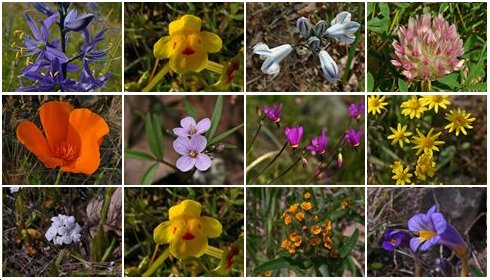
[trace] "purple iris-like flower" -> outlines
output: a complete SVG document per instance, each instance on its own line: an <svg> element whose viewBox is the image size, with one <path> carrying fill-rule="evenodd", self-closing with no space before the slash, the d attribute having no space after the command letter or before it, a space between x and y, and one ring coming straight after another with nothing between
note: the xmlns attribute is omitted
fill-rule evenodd
<svg viewBox="0 0 490 280"><path fill-rule="evenodd" d="M305 148L308 150L314 155L318 154L322 155L321 154L325 153L327 145L329 144L329 138L325 135L326 130L324 128L320 136L314 136L311 141L311 144Z"/></svg>
<svg viewBox="0 0 490 280"><path fill-rule="evenodd" d="M362 131L360 128L357 132L354 128L349 128L347 132L345 134L344 138L349 144L355 148L359 146L362 135Z"/></svg>
<svg viewBox="0 0 490 280"><path fill-rule="evenodd" d="M207 145L207 141L205 137L201 135L196 135L191 138L183 137L178 137L173 143L174 150L182 156L177 160L176 165L179 170L186 172L190 170L194 167L201 171L204 171L210 168L211 164L211 158L207 154L203 153Z"/></svg>
<svg viewBox="0 0 490 280"><path fill-rule="evenodd" d="M66 31L76 31L76 32L80 31L84 29L89 25L92 20L94 16L93 14L86 14L79 17L78 16L77 18L78 14L76 10L70 10L66 16L64 22L64 26Z"/></svg>
<svg viewBox="0 0 490 280"><path fill-rule="evenodd" d="M399 230L387 229L384 234L384 238L382 244L383 249L390 252L399 247L400 246L408 246L411 235L407 232L403 230Z"/></svg>
<svg viewBox="0 0 490 280"><path fill-rule="evenodd" d="M272 108L266 106L265 105L263 110L266 116L272 121L276 123L280 122L281 117L282 113L283 105L282 103L278 105L276 104L274 104Z"/></svg>
<svg viewBox="0 0 490 280"><path fill-rule="evenodd" d="M181 137L192 137L196 135L200 135L208 131L211 125L211 122L209 118L205 118L201 120L196 124L196 123L193 117L188 116L181 120L180 125L181 123L181 127L175 128L173 130L174 134Z"/></svg>
<svg viewBox="0 0 490 280"><path fill-rule="evenodd" d="M39 2L35 2L30 4L38 11L48 16L54 15L53 14L54 12L48 7L47 3Z"/></svg>
<svg viewBox="0 0 490 280"><path fill-rule="evenodd" d="M296 126L291 128L287 127L286 126L285 133L286 137L287 137L290 144L292 148L294 148L298 147L300 141L303 134L303 127L299 126Z"/></svg>
<svg viewBox="0 0 490 280"><path fill-rule="evenodd" d="M63 75L61 65L59 61L56 59L51 62L51 64L45 74L38 71L28 71L21 76L35 82L35 86L24 86L21 82L21 88L17 91L30 92L56 92L60 91L67 92L74 92L81 91L79 84L75 80L71 79L65 79Z"/></svg>
<svg viewBox="0 0 490 280"><path fill-rule="evenodd" d="M410 247L414 253L418 251L416 250L426 251L432 246L440 243L441 239L441 235L446 231L448 223L447 222L442 214L436 211L436 204L430 208L426 214L422 213L416 214L408 220L408 227L410 231L418 233L418 237L413 237L410 241Z"/></svg>
<svg viewBox="0 0 490 280"><path fill-rule="evenodd" d="M365 104L363 100L362 100L358 102L360 103L355 104L355 103L350 104L349 109L349 113L352 119L353 119L357 120L361 118L364 112L365 108Z"/></svg>

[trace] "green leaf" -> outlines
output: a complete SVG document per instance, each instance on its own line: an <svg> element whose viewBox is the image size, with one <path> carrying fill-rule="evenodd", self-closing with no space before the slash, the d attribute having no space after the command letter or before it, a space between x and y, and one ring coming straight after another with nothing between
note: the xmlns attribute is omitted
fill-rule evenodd
<svg viewBox="0 0 490 280"><path fill-rule="evenodd" d="M482 54L481 54L477 64L474 66L470 67L470 73L469 73L466 81L466 85L468 85L472 83L472 81L478 77L484 77L485 75L484 63L485 61L486 55L487 54L483 55L484 53L482 50ZM485 43L484 49L486 49L486 45Z"/></svg>
<svg viewBox="0 0 490 280"><path fill-rule="evenodd" d="M262 263L255 268L254 271L255 274L261 273L266 271L275 270L286 268L290 267L291 265L289 261L285 258L284 257L280 257L273 260Z"/></svg>
<svg viewBox="0 0 490 280"><path fill-rule="evenodd" d="M124 153L126 157L139 160L154 161L156 160L152 155L142 152L129 149L126 149L125 148Z"/></svg>
<svg viewBox="0 0 490 280"><path fill-rule="evenodd" d="M205 135L208 141L210 141L214 135L216 131L221 118L222 111L223 107L223 96L219 95L221 96L218 96L216 101L213 114L211 120L211 124L210 128L206 133Z"/></svg>
<svg viewBox="0 0 490 280"><path fill-rule="evenodd" d="M357 228L348 240L347 240L339 250L339 253L342 259L349 255L354 248L356 244L358 239L359 231Z"/></svg>
<svg viewBox="0 0 490 280"><path fill-rule="evenodd" d="M374 90L374 79L373 75L369 72L368 71L367 84L367 91L369 92L373 92Z"/></svg>
<svg viewBox="0 0 490 280"><path fill-rule="evenodd" d="M476 35L472 34L466 40L464 44L464 49L465 53L466 53L471 50L476 43L477 43L478 39Z"/></svg>
<svg viewBox="0 0 490 280"><path fill-rule="evenodd" d="M164 152L163 133L161 125L161 123L159 115L156 114L152 114L152 124L155 135L154 134L156 144L159 150L160 155L159 159L163 159Z"/></svg>
<svg viewBox="0 0 490 280"><path fill-rule="evenodd" d="M139 114L143 119L145 123L145 132L148 144L153 155L158 159L163 159L163 138L162 131L160 126L160 122L157 116L150 113L144 114Z"/></svg>
<svg viewBox="0 0 490 280"><path fill-rule="evenodd" d="M195 112L187 98L185 98L184 101L184 106L187 112L187 114L196 120L196 116Z"/></svg>
<svg viewBox="0 0 490 280"><path fill-rule="evenodd" d="M460 73L451 73L453 74L446 75L443 77L437 80L440 83L448 86L452 89L458 88L460 84L458 80L459 74Z"/></svg>
<svg viewBox="0 0 490 280"><path fill-rule="evenodd" d="M408 85L406 81L401 78L398 78L398 84L400 93L401 92L408 92Z"/></svg>
<svg viewBox="0 0 490 280"><path fill-rule="evenodd" d="M141 180L141 184L144 185L150 185L153 183L153 179L157 169L159 166L159 162L156 162L147 169L144 174Z"/></svg>
<svg viewBox="0 0 490 280"><path fill-rule="evenodd" d="M226 131L219 135L213 138L208 144L209 145L215 144L224 139L235 132L239 129L245 125L243 124L241 124L237 126L227 131Z"/></svg>

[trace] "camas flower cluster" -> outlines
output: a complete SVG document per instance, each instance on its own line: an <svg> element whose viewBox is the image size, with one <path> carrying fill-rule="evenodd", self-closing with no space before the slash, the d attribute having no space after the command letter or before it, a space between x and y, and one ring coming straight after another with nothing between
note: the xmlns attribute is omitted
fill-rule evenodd
<svg viewBox="0 0 490 280"><path fill-rule="evenodd" d="M98 44L102 42L107 28L103 28L97 33L91 35L87 27L93 22L94 14L88 14L78 15L77 10L73 9L69 2L55 3L55 11L46 3L37 2L32 4L37 11L45 18L38 23L25 11L24 16L30 29L30 35L18 29L15 33L19 35L20 43L12 43L11 47L17 50L16 59L26 59L25 64L19 77L20 87L15 91L32 92L82 92L95 91L103 88L110 77L111 73L96 73L92 67L95 63L107 60L108 47L99 50ZM82 36L84 41L75 53L70 53L68 46L71 42L75 42L75 36ZM60 37L56 40L51 40L57 33Z"/></svg>
<svg viewBox="0 0 490 280"><path fill-rule="evenodd" d="M321 48L323 39L331 39L348 44L352 44L356 38L355 34L360 26L360 24L351 20L351 14L345 11L338 14L331 22L330 28L327 23L323 20L318 21L314 26L308 18L302 17L298 19L296 25L297 29L302 36L311 51L318 56L320 63L320 67L326 80L336 85L339 75L339 70L337 64L325 49ZM264 61L260 70L265 74L272 75L276 77L280 71L279 63L290 54L293 48L290 44L285 44L271 49L264 43L260 42L253 47L253 53L259 55Z"/></svg>
<svg viewBox="0 0 490 280"><path fill-rule="evenodd" d="M453 132L457 137L461 134L468 135L467 130L473 129L472 123L477 120L464 110L459 107L455 110L447 107L451 105L448 95L426 95L422 96L414 96L400 105L401 114L408 119L397 123L396 127L389 127L392 134L387 135L386 139L391 140L391 144L395 147L398 143L400 149L404 149L404 145L413 145L410 150L414 150L416 158L415 162L415 166L405 166L403 162L397 161L390 165L396 184L402 185L412 183L412 178L414 174L419 181L424 182L435 176L436 168L436 153L440 151L440 147L447 142L440 140L440 136L447 136ZM415 123L409 123L409 119L420 119L426 114L432 113L436 116L444 111L446 124L442 129L431 127L428 131L424 132L417 128ZM368 112L374 115L379 114L386 109L387 102L385 102L386 97L370 96L368 99Z"/></svg>
<svg viewBox="0 0 490 280"><path fill-rule="evenodd" d="M81 234L80 233L82 229L80 225L76 222L75 217L60 214L52 218L51 217L52 224L50 228L46 232L45 236L48 241L53 241L54 244L58 245L76 243L80 241Z"/></svg>
<svg viewBox="0 0 490 280"><path fill-rule="evenodd" d="M283 222L287 227L287 234L286 239L283 239L280 246L291 254L299 253L300 251L304 253L311 252L321 253L323 252L327 253L330 257L335 257L339 255L335 248L335 244L332 238L332 222L328 219L320 221L319 217L320 211L316 211L313 207L310 201L311 194L307 191L303 196L304 200L300 203L293 203L286 209L282 215Z"/></svg>

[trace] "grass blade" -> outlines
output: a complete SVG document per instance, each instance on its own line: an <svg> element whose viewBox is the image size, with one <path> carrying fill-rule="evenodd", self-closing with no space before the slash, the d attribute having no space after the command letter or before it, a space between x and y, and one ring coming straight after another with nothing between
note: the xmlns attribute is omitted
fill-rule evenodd
<svg viewBox="0 0 490 280"><path fill-rule="evenodd" d="M159 163L157 162L156 162L147 169L144 174L141 180L141 184L144 185L150 185L153 183L153 179L157 169L159 167Z"/></svg>
<svg viewBox="0 0 490 280"><path fill-rule="evenodd" d="M188 115L195 119L197 122L196 117L195 111L192 107L190 103L186 97L184 100L184 106L186 110Z"/></svg>
<svg viewBox="0 0 490 280"><path fill-rule="evenodd" d="M155 161L156 159L152 155L142 152L129 149L125 149L124 152L125 156L129 158L140 160L151 161Z"/></svg>
<svg viewBox="0 0 490 280"><path fill-rule="evenodd" d="M221 141L235 132L239 129L245 125L243 123L239 125L229 130L228 130L221 134L213 138L208 144L209 145L211 145L219 142L220 141Z"/></svg>
<svg viewBox="0 0 490 280"><path fill-rule="evenodd" d="M223 107L223 96L218 96L215 105L213 114L211 120L211 126L210 128L205 135L208 141L210 141L214 135L216 131L221 118L222 111Z"/></svg>

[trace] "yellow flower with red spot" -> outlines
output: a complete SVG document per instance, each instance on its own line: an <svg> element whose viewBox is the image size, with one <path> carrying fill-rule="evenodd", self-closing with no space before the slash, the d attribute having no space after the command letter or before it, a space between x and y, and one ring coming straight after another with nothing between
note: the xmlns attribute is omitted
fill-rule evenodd
<svg viewBox="0 0 490 280"><path fill-rule="evenodd" d="M156 58L161 59L169 59L169 65L172 70L179 74L183 74L187 72L200 72L205 68L208 62L208 53L215 53L221 50L222 46L222 40L218 35L210 32L200 30L202 22L200 18L192 15L185 15L169 24L169 36L165 36L159 39L154 45L153 53Z"/></svg>
<svg viewBox="0 0 490 280"><path fill-rule="evenodd" d="M208 238L216 238L220 236L222 232L222 224L216 219L205 216L201 216L202 205L196 201L190 200L185 200L169 209L169 220L162 223L157 226L154 231L153 236L155 243L160 244L169 244L169 250L170 254L179 259L184 259L191 256L199 257L205 253L208 248Z"/></svg>
<svg viewBox="0 0 490 280"><path fill-rule="evenodd" d="M316 235L321 233L321 227L316 225L315 225L313 226L312 226L310 230L311 230L311 234L312 232L315 236Z"/></svg>

